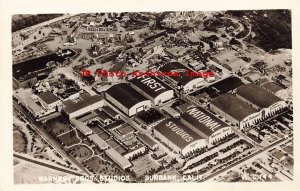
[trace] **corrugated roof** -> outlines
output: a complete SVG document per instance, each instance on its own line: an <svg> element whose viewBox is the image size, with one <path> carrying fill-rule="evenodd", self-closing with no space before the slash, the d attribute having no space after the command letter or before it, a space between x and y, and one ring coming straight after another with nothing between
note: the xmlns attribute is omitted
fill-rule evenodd
<svg viewBox="0 0 300 191"><path fill-rule="evenodd" d="M52 92L48 91L43 93L42 92L39 96L45 103L49 104L53 103L57 101L59 101L59 100Z"/></svg>
<svg viewBox="0 0 300 191"><path fill-rule="evenodd" d="M277 84L276 84L273 82L267 82L265 83L261 86L274 93L275 93L283 89L282 87Z"/></svg>
<svg viewBox="0 0 300 191"><path fill-rule="evenodd" d="M162 122L153 128L158 132L161 134L178 147L182 149L183 149L187 146L193 142L204 138L195 132L179 121L178 120L170 119ZM177 134L176 132L180 132L179 131L181 132Z"/></svg>
<svg viewBox="0 0 300 191"><path fill-rule="evenodd" d="M246 84L242 86L238 87L236 93L253 104L261 108L267 108L276 103L283 100L273 94L262 88L257 85L250 83L251 84Z"/></svg>
<svg viewBox="0 0 300 191"><path fill-rule="evenodd" d="M110 95L112 97L122 104L124 106L128 108L130 108L137 104L138 103L148 100L141 94L132 88L132 87L125 83L121 83L113 86L106 91L106 94Z"/></svg>
<svg viewBox="0 0 300 191"><path fill-rule="evenodd" d="M181 115L181 119L185 121L187 123L193 126L196 130L200 132L204 135L208 137L209 137L215 132L225 127L228 127L228 125L215 116L204 109L200 107L191 107L193 108L189 108L186 112Z"/></svg>
<svg viewBox="0 0 300 191"><path fill-rule="evenodd" d="M213 99L210 104L214 105L215 106L226 113L227 114L236 119L240 121L252 114L257 112L256 110L247 103L241 100L235 96L227 93L224 94L219 96Z"/></svg>
<svg viewBox="0 0 300 191"><path fill-rule="evenodd" d="M147 77L143 75L142 76L136 77L130 80L130 84L131 83L150 96L150 97L155 98L161 94L165 92L170 90L173 91L172 89L163 82L157 78L155 77Z"/></svg>

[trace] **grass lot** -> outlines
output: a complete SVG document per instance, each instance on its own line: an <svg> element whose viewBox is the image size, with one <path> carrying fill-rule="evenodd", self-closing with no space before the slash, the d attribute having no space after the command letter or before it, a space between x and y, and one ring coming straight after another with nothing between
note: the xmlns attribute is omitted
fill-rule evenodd
<svg viewBox="0 0 300 191"><path fill-rule="evenodd" d="M13 147L14 151L24 153L26 152L26 141L24 137L22 136L20 132L16 131L13 134Z"/></svg>
<svg viewBox="0 0 300 191"><path fill-rule="evenodd" d="M143 156L137 160L132 161L133 165L132 170L136 173L137 177L141 177L142 176L152 168L155 168L155 170L158 166L159 165L152 160L150 158L148 155L145 155Z"/></svg>
<svg viewBox="0 0 300 191"><path fill-rule="evenodd" d="M98 174L107 175L111 176L112 175L116 175L118 176L125 175L125 172L117 166L115 165L108 164L99 157L97 156L95 156L93 157L84 163L88 166L88 167L92 169L92 171Z"/></svg>
<svg viewBox="0 0 300 191"><path fill-rule="evenodd" d="M63 144L64 142L64 145L68 147L73 145L76 144L80 143L80 139L76 136L76 130L73 130L71 131L60 136L59 135L59 139Z"/></svg>
<svg viewBox="0 0 300 191"><path fill-rule="evenodd" d="M61 116L58 117L50 120L48 121L47 121L45 125L46 125L47 129L48 130L55 136L59 135L70 130L70 124L66 119Z"/></svg>

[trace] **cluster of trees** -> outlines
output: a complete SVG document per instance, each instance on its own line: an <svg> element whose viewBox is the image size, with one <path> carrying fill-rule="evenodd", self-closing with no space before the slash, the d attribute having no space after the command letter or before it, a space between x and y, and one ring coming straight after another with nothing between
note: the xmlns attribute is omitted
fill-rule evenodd
<svg viewBox="0 0 300 191"><path fill-rule="evenodd" d="M12 19L12 32L14 32L31 26L44 22L48 20L50 20L57 17L62 16L62 14L39 14L35 15L14 15Z"/></svg>
<svg viewBox="0 0 300 191"><path fill-rule="evenodd" d="M131 161L135 160L149 153L149 149L147 147L143 152L141 151L137 153L130 157L129 158L128 160Z"/></svg>
<svg viewBox="0 0 300 191"><path fill-rule="evenodd" d="M197 166L202 165L202 164L211 160L215 158L219 155L218 152L216 152L212 154L207 156L200 160L187 166L187 169L191 169Z"/></svg>

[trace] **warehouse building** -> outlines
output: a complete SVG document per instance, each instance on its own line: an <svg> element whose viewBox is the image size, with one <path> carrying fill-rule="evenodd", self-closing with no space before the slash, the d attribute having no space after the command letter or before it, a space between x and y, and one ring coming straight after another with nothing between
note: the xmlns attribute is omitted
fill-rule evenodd
<svg viewBox="0 0 300 191"><path fill-rule="evenodd" d="M273 82L266 82L262 84L261 83L261 87L266 90L273 94L274 94L279 97L280 97L281 94L286 91L284 88L277 84Z"/></svg>
<svg viewBox="0 0 300 191"><path fill-rule="evenodd" d="M210 104L210 109L214 112L223 117L227 120L231 122L231 123L240 127L241 128L243 128L247 126L250 126L258 122L261 118L261 113L256 110L247 103L238 98L234 95L227 93L224 94L219 96L213 99Z"/></svg>
<svg viewBox="0 0 300 191"><path fill-rule="evenodd" d="M91 135L93 132L86 124L81 121L74 118L71 118L70 121L71 126L75 127L77 129L82 133L85 135Z"/></svg>
<svg viewBox="0 0 300 191"><path fill-rule="evenodd" d="M87 94L85 94L81 96L81 100L77 102L74 102L70 100L63 102L64 107L65 106L63 110L69 117L69 118L73 118L88 112L92 110L98 109L104 105L104 101L102 97L98 95L91 96Z"/></svg>
<svg viewBox="0 0 300 191"><path fill-rule="evenodd" d="M177 72L178 75L173 75L167 76L169 75L164 76L165 80L166 80L175 87L182 88L182 91L185 93L194 90L194 89L203 85L204 79L200 77L191 76L187 76L186 73L186 71L190 70L191 72L191 69L190 69L178 62L172 62L166 64L159 69L160 71L165 73L172 72Z"/></svg>
<svg viewBox="0 0 300 191"><path fill-rule="evenodd" d="M14 90L13 97L16 101L17 99L17 103L22 105L27 108L28 113L29 113L36 118L39 118L46 115L46 113L44 109L40 105L36 103L34 96L29 89L27 90L21 88L15 91Z"/></svg>
<svg viewBox="0 0 300 191"><path fill-rule="evenodd" d="M236 92L236 96L240 99L246 102L256 109L256 110L261 112L261 115L262 119L269 117L275 114L276 113L280 112L286 105L285 101L281 99L275 95L257 85L250 83L251 84L246 84L237 88Z"/></svg>
<svg viewBox="0 0 300 191"><path fill-rule="evenodd" d="M100 135L94 134L90 135L87 137L96 144L100 149L104 150L108 148L108 144L100 137L98 136Z"/></svg>
<svg viewBox="0 0 300 191"><path fill-rule="evenodd" d="M145 134L139 134L137 138L145 145L151 150L152 150L152 151L157 149L159 147L157 143L151 138Z"/></svg>
<svg viewBox="0 0 300 191"><path fill-rule="evenodd" d="M151 102L155 105L165 102L172 99L174 96L174 91L163 82L157 78L155 77L148 77L144 75L141 75L130 80L130 82L133 88L134 88L147 98L151 100Z"/></svg>
<svg viewBox="0 0 300 191"><path fill-rule="evenodd" d="M113 86L106 91L105 94L106 99L114 105L119 109L129 116L132 116L139 112L146 110L147 110L152 107L151 106L151 101L135 90L132 87L125 83L121 83Z"/></svg>
<svg viewBox="0 0 300 191"><path fill-rule="evenodd" d="M58 99L52 92L48 91L47 92L41 93L38 98L40 103L41 103L42 106L48 110L52 110L54 109L55 111L56 107L60 107L62 104L61 100Z"/></svg>
<svg viewBox="0 0 300 191"><path fill-rule="evenodd" d="M229 126L218 118L204 109L200 107L196 107L192 105L192 106L187 109L181 116L181 118L182 122L194 131L201 136L205 138L208 143L212 144L217 141L223 138L229 134L231 134L231 127Z"/></svg>
<svg viewBox="0 0 300 191"><path fill-rule="evenodd" d="M184 155L194 150L199 149L205 146L206 146L205 138L204 138L188 127L179 121L174 119L170 119L162 122L156 126L154 128L154 135L159 139L162 141L169 147L176 152L181 154Z"/></svg>

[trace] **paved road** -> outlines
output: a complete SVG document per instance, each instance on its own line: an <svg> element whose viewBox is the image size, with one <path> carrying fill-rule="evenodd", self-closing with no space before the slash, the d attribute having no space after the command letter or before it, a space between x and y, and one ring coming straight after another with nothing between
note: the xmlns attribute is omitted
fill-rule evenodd
<svg viewBox="0 0 300 191"><path fill-rule="evenodd" d="M43 166L56 170L69 174L75 175L78 176L84 176L84 174L77 173L73 171L68 170L63 168L60 168L56 166L50 165L49 164L34 160L25 157L17 154L13 154L14 157L27 161L33 163Z"/></svg>
<svg viewBox="0 0 300 191"><path fill-rule="evenodd" d="M27 120L29 120L31 124L31 127L35 129L38 134L49 144L59 153L65 158L67 159L74 164L81 170L87 174L90 175L90 172L85 169L84 166L73 158L68 155L54 139L50 137L46 131L38 124L37 125L36 121L29 116L19 105L14 102L15 107L25 115Z"/></svg>

